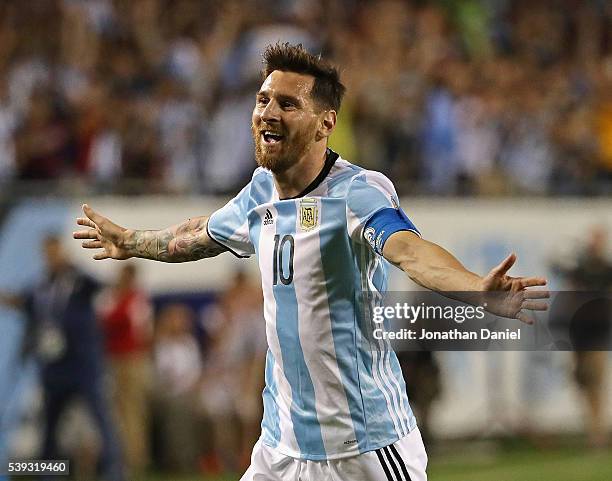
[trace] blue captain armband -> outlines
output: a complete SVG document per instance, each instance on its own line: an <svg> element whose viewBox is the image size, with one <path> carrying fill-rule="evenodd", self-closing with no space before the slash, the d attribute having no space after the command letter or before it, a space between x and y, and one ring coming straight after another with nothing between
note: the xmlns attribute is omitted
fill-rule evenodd
<svg viewBox="0 0 612 481"><path fill-rule="evenodd" d="M385 242L391 235L399 231L410 231L415 233L420 236L420 233L401 208L384 208L373 215L366 223L363 233L365 239L376 253L382 255Z"/></svg>

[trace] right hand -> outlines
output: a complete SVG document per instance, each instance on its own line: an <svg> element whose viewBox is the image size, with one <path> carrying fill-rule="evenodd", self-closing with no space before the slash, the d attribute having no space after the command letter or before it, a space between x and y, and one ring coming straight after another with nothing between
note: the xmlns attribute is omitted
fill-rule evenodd
<svg viewBox="0 0 612 481"><path fill-rule="evenodd" d="M73 232L73 238L78 239L89 239L82 242L82 247L88 249L104 249L100 252L96 253L93 257L94 260L113 259L124 260L133 257L125 247L128 230L115 224L107 218L99 214L86 204L81 207L86 217L79 217L76 221L78 225L89 227L89 229Z"/></svg>

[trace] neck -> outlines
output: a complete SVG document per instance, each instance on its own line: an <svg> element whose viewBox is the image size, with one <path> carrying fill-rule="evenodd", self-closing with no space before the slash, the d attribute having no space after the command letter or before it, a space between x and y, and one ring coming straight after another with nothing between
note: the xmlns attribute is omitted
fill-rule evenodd
<svg viewBox="0 0 612 481"><path fill-rule="evenodd" d="M48 270L47 270L49 277L54 278L55 278L60 275L61 275L68 270L69 264L65 263L62 263L48 268Z"/></svg>
<svg viewBox="0 0 612 481"><path fill-rule="evenodd" d="M326 143L321 142L320 145L316 144L296 163L282 172L278 173L274 173L275 184L280 198L283 199L294 197L298 195L302 192L312 183L322 170L324 166L326 158Z"/></svg>

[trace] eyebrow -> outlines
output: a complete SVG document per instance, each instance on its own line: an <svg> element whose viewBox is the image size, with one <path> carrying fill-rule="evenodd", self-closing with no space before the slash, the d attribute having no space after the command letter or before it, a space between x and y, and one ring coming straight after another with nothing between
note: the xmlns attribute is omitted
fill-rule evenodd
<svg viewBox="0 0 612 481"><path fill-rule="evenodd" d="M285 94L279 94L275 97L280 101L289 101L296 104L301 104L300 100L296 97L291 95ZM265 96L269 97L270 95L269 91L263 90L261 90L257 92L256 97Z"/></svg>

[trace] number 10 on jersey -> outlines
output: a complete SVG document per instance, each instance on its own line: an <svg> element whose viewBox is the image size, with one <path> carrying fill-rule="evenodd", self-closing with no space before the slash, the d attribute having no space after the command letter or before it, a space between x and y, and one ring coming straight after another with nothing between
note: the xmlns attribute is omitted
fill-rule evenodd
<svg viewBox="0 0 612 481"><path fill-rule="evenodd" d="M287 285L291 284L293 280L294 268L293 264L295 244L294 239L292 235L284 235L281 240L279 233L274 236L273 271L273 285L277 285L279 277L282 285ZM287 276L284 270L283 253L285 249L284 248L287 243L289 243L289 253L288 274Z"/></svg>

